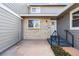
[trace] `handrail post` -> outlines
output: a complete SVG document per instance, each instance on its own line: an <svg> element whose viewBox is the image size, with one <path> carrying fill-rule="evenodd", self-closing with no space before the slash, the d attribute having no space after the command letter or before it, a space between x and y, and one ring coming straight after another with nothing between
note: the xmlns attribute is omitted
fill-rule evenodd
<svg viewBox="0 0 79 59"><path fill-rule="evenodd" d="M67 30L66 32L66 41L68 39Z"/></svg>
<svg viewBox="0 0 79 59"><path fill-rule="evenodd" d="M60 45L60 37L58 33L58 45Z"/></svg>
<svg viewBox="0 0 79 59"><path fill-rule="evenodd" d="M72 38L72 47L74 47L74 35L70 32L68 30L64 30L66 31L66 40L68 40L68 34L70 34Z"/></svg>
<svg viewBox="0 0 79 59"><path fill-rule="evenodd" d="M74 47L74 36L72 36L72 47Z"/></svg>
<svg viewBox="0 0 79 59"><path fill-rule="evenodd" d="M52 35L51 37L51 49L52 47Z"/></svg>

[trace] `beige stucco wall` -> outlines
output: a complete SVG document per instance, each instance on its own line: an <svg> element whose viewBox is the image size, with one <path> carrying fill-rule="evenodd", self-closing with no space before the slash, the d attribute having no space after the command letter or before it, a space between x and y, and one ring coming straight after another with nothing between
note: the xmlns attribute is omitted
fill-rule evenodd
<svg viewBox="0 0 79 59"><path fill-rule="evenodd" d="M24 34L24 39L46 39L50 37L50 30L51 22L50 18L45 18L43 17L39 18L41 17L37 18L32 18L35 19L40 19L40 29L29 29L28 26L28 22L29 18L24 18L23 24L24 28L23 26ZM47 23L46 21L47 19ZM30 18L31 18L31 17L30 16Z"/></svg>

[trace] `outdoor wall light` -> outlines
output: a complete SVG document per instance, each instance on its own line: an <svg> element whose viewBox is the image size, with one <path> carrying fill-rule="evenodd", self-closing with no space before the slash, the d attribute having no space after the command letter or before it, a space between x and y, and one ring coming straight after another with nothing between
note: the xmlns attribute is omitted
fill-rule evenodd
<svg viewBox="0 0 79 59"><path fill-rule="evenodd" d="M48 22L46 19L46 24Z"/></svg>

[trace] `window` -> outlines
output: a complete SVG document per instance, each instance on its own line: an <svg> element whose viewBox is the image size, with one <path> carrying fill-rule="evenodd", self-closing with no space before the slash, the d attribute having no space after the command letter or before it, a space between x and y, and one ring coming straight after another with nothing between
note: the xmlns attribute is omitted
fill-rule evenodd
<svg viewBox="0 0 79 59"><path fill-rule="evenodd" d="M77 18L73 18L72 23L72 27L79 27L79 18L75 17Z"/></svg>
<svg viewBox="0 0 79 59"><path fill-rule="evenodd" d="M40 20L28 20L28 27L31 28L40 28Z"/></svg>
<svg viewBox="0 0 79 59"><path fill-rule="evenodd" d="M33 27L33 20L29 20L28 25L28 27Z"/></svg>
<svg viewBox="0 0 79 59"><path fill-rule="evenodd" d="M31 7L31 13L40 13L40 7Z"/></svg>
<svg viewBox="0 0 79 59"><path fill-rule="evenodd" d="M75 9L70 12L70 29L73 30L79 30L79 7Z"/></svg>

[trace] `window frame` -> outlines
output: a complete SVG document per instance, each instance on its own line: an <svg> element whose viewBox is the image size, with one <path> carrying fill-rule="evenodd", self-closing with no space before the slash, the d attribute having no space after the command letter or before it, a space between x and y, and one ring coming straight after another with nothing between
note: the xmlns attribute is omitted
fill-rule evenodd
<svg viewBox="0 0 79 59"><path fill-rule="evenodd" d="M40 29L40 19L29 19L28 22L28 29ZM33 24L33 27L29 27L29 20L39 21L39 27L35 27L35 24Z"/></svg>
<svg viewBox="0 0 79 59"><path fill-rule="evenodd" d="M79 30L79 27L73 27L73 23L72 25L73 19L73 13L79 11L79 7L76 8L71 11L70 12L70 30Z"/></svg>
<svg viewBox="0 0 79 59"><path fill-rule="evenodd" d="M32 13L40 13L40 7L31 7L31 14ZM32 10L33 8L37 8L38 10L35 11L37 12L33 12Z"/></svg>

